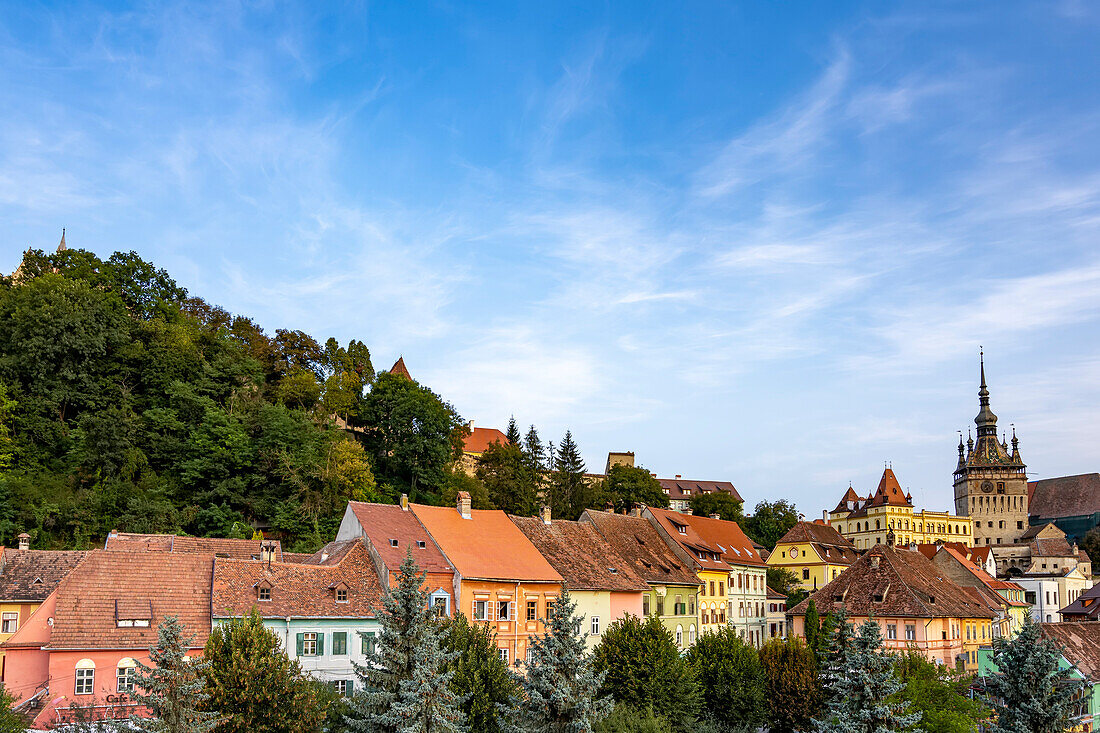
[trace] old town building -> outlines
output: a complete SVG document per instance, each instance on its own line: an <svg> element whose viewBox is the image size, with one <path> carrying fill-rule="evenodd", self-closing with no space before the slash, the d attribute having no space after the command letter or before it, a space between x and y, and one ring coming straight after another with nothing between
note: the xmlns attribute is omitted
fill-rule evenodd
<svg viewBox="0 0 1100 733"><path fill-rule="evenodd" d="M778 542L767 558L767 566L779 567L792 572L803 590L812 592L832 581L858 558L858 554L854 545L834 528L819 520L812 522L801 521L795 524Z"/></svg>

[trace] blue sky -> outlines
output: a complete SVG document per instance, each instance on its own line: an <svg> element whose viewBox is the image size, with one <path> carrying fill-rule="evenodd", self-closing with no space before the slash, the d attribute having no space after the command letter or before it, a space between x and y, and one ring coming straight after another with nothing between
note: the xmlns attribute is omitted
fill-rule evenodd
<svg viewBox="0 0 1100 733"><path fill-rule="evenodd" d="M1030 472L1046 477L1100 469L1100 67L1100 15L1089 2L998 2L983 3L351 3L82 4L4 3L0 9L0 267L13 270L25 246L53 247L64 225L70 244L102 254L133 249L167 269L193 292L266 325L367 342L380 369L403 354L410 369L478 425L503 427L510 414L555 440L571 427L591 468L602 469L607 450L629 450L658 474L734 481L748 502L789 497L810 517L832 506L850 480L862 491L873 488L887 460L921 506L948 508L957 436L977 414L977 348L985 346L994 409L1005 426L1015 422Z"/></svg>

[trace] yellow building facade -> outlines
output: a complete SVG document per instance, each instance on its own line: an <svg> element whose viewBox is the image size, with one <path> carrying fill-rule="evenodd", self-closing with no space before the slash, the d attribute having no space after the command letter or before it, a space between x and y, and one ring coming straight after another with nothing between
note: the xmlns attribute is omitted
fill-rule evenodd
<svg viewBox="0 0 1100 733"><path fill-rule="evenodd" d="M766 561L769 567L781 567L792 572L803 590L811 592L823 587L833 580L859 557L854 545L835 529L819 520L815 522L799 522L780 539Z"/></svg>

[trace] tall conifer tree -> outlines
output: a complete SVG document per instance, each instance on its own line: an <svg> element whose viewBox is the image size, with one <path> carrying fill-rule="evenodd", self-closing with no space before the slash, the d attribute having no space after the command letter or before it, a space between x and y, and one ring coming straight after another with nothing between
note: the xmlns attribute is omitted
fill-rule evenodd
<svg viewBox="0 0 1100 733"><path fill-rule="evenodd" d="M554 458L553 469L550 479L550 500L553 516L575 521L588 505L591 491L585 481L585 465L571 432L567 430Z"/></svg>
<svg viewBox="0 0 1100 733"><path fill-rule="evenodd" d="M176 616L167 616L158 628L158 641L150 650L151 667L138 660L133 697L148 709L153 718L131 718L130 724L137 730L149 733L209 733L219 724L218 713L201 711L210 697L205 691L204 673L209 665L200 658L189 659L186 654L193 636L184 637L184 628Z"/></svg>
<svg viewBox="0 0 1100 733"><path fill-rule="evenodd" d="M514 417L513 415L509 420L505 435L510 445L521 447L521 435Z"/></svg>

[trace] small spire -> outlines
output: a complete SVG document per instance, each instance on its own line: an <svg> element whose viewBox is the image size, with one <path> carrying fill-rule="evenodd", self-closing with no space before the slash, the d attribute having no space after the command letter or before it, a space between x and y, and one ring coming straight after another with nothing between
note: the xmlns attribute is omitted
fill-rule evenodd
<svg viewBox="0 0 1100 733"><path fill-rule="evenodd" d="M67 250L65 235L65 228L63 228L61 238L57 250L59 252Z"/></svg>
<svg viewBox="0 0 1100 733"><path fill-rule="evenodd" d="M990 436L995 440L997 427L996 426L997 418L990 408L989 391L987 387L984 369L984 350L980 349L980 385L979 394L980 410L974 421L978 429L979 438Z"/></svg>

